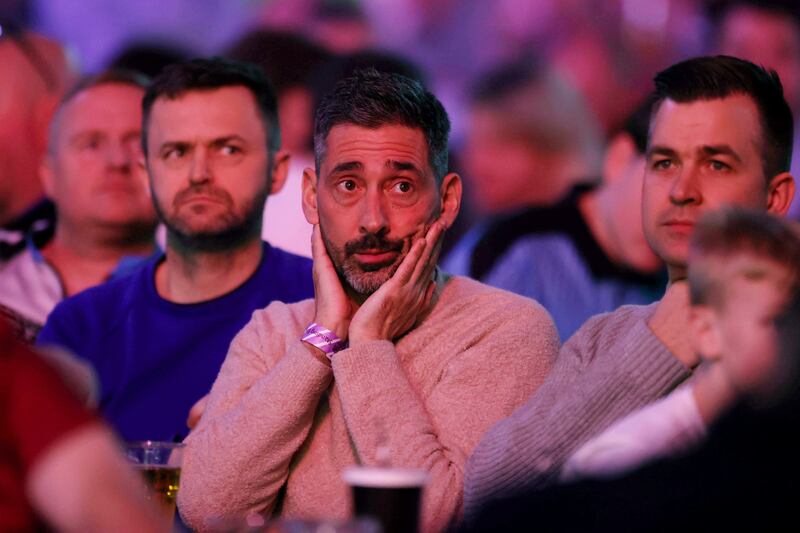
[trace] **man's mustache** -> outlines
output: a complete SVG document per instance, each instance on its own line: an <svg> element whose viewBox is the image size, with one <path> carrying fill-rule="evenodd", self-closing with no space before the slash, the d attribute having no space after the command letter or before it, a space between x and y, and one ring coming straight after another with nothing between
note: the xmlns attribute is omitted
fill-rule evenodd
<svg viewBox="0 0 800 533"><path fill-rule="evenodd" d="M208 185L192 185L176 194L173 200L173 207L177 206L192 198L191 197L200 195L218 198L228 205L233 203L232 199L229 193L223 189Z"/></svg>
<svg viewBox="0 0 800 533"><path fill-rule="evenodd" d="M346 254L349 255L367 251L402 251L404 244L403 239L397 240L388 240L383 233L366 233L359 239L347 242L344 247Z"/></svg>

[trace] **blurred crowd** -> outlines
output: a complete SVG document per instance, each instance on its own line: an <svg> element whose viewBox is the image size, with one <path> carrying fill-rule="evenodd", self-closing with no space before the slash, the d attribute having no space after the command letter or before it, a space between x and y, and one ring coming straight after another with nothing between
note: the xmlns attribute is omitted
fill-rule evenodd
<svg viewBox="0 0 800 533"><path fill-rule="evenodd" d="M0 453L12 459L0 468L0 507L15 511L0 529L24 530L42 519L58 529L115 530L139 515L143 531L160 527L116 450L117 440L187 440L189 483L178 501L194 527L209 530L208 509L301 514L319 511L342 460L370 463L389 440L397 456L437 473L430 487L448 491L436 510L423 508L423 530L454 528L488 530L541 521L551 528L649 527L659 511L630 512L627 502L638 491L649 501L698 483L710 493L725 485L691 474L737 468L730 455L708 459L726 443L759 429L775 439L793 418L787 407L795 403L798 237L792 221L800 218L792 176L799 176L800 8L793 0L428 0L102 1L12 0L0 5ZM680 250L653 232L658 201L651 175L667 176L708 116L725 115L730 130L756 128L768 188L744 188L717 204L743 206L691 221L692 245ZM398 237L387 212L413 215L397 198L359 212L359 242L330 228L354 220L356 200L341 199L359 184L345 179L326 197L324 176L342 171L322 164L353 141L357 155L383 152L394 141L413 154L420 146L396 127L422 131L439 205L419 216L418 247ZM229 490L226 476L277 472L281 493L245 501L215 497ZM717 199L664 177L660 186L670 205L709 211ZM387 261L419 285L416 296L370 307L397 276L379 277ZM93 483L114 488L95 503L88 478L76 488L59 482L94 451L99 465ZM404 370L381 361L380 340L405 353L429 354L426 364L403 359ZM619 491L593 506L592 521L563 522L579 500ZM746 158L721 141L697 149L736 160L708 165L745 168ZM294 401L289 421L252 415L275 408L277 399ZM376 429L374 418L395 409L409 413L406 422ZM288 455L272 465L257 461L265 441ZM386 399L359 381L381 378L399 395ZM228 458L213 455L225 431L239 437ZM352 351L377 362L374 376L348 360ZM442 348L437 320L452 325L453 347ZM74 496L76 512L52 504L60 489ZM496 397L471 407L462 386ZM730 479L733 487L755 483L755 466ZM723 102L730 107L680 113L695 103ZM752 98L760 115L750 124L745 106L735 98ZM411 163L388 160L396 172L424 174ZM764 446L744 439L741 453L768 454ZM467 283L465 277L507 292L487 293ZM369 154L345 170L371 171ZM365 137L364 129L386 133L386 144ZM202 214L223 206L225 214L210 222ZM21 380L54 393L44 400ZM428 453L418 434L439 438ZM764 498L757 508L773 510L780 500ZM397 452L403 442L427 459ZM509 349L526 351L525 361L511 361ZM642 325L651 337L629 341ZM452 430L457 413L468 430ZM367 254L366 267L347 262ZM392 302L410 316L389 313ZM721 513L722 496L708 510ZM706 518L689 513L676 522Z"/></svg>

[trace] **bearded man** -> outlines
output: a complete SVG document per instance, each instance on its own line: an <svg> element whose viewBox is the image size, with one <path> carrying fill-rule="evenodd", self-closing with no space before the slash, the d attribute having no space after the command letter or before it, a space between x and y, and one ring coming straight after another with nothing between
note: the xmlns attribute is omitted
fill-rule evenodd
<svg viewBox="0 0 800 533"><path fill-rule="evenodd" d="M253 312L276 300L292 302L313 296L310 260L284 252L260 240L262 211L267 196L279 191L285 180L289 155L281 150L275 95L263 74L252 65L219 59L202 59L171 65L155 79L143 98L142 145L152 199L158 216L167 228L166 252L127 277L93 288L61 302L48 318L37 343L62 345L93 365L100 379L100 410L125 440L170 440L187 432L185 421L192 405L209 391L235 334L247 323Z"/></svg>
<svg viewBox="0 0 800 533"><path fill-rule="evenodd" d="M509 413L543 381L558 348L557 332L547 312L534 301L463 278L447 276L436 267L443 233L455 220L461 201L461 179L446 169L449 120L441 103L418 83L406 77L367 70L344 80L319 105L315 122L315 168L304 171L303 210L313 229L312 246L315 299L290 305L274 303L258 313L233 342L198 425L188 438L178 503L183 517L193 529L207 530L245 518L250 513L293 518L342 519L349 515L349 491L340 477L344 467L383 464L426 471L429 480L422 503L422 530L442 531L460 512L464 463L481 435L496 421Z"/></svg>

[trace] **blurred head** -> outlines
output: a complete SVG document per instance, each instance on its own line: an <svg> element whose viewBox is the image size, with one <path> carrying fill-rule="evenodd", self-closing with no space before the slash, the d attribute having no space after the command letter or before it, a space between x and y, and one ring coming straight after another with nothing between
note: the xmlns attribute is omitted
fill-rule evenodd
<svg viewBox="0 0 800 533"><path fill-rule="evenodd" d="M373 45L375 38L368 19L357 2L320 2L313 17L310 22L308 30L313 37L315 41L322 43L325 47L335 53L342 54L357 52Z"/></svg>
<svg viewBox="0 0 800 533"><path fill-rule="evenodd" d="M228 250L259 239L264 201L268 195L281 189L285 179L288 157L281 151L275 94L261 70L249 64L216 58L193 60L168 66L152 83L143 100L143 144L153 200L158 213L168 230L168 244L182 249L204 251Z"/></svg>
<svg viewBox="0 0 800 533"><path fill-rule="evenodd" d="M85 78L69 91L58 108L51 123L48 149L40 171L47 194L58 207L57 235L65 231L76 233L89 228L107 231L108 238L118 242L152 240L156 219L146 185L146 178L139 164L141 157L141 102L148 81L135 73L119 71L110 71L102 74Z"/></svg>
<svg viewBox="0 0 800 533"><path fill-rule="evenodd" d="M121 49L110 63L111 68L138 72L152 78L158 75L164 67L190 58L191 54L180 46L164 42L153 41L131 42Z"/></svg>
<svg viewBox="0 0 800 533"><path fill-rule="evenodd" d="M718 53L743 58L776 71L779 75L782 82L786 99L795 112L800 111L800 8L797 3L790 0L736 0L725 3L722 12L717 14L716 49Z"/></svg>
<svg viewBox="0 0 800 533"><path fill-rule="evenodd" d="M698 224L691 241L688 272L691 303L691 319L693 338L697 351L706 359L720 362L730 383L740 392L749 392L767 379L775 365L777 354L775 320L783 312L790 297L797 289L800 271L800 240L796 229L783 220L763 212L733 208L729 208L705 215Z"/></svg>
<svg viewBox="0 0 800 533"><path fill-rule="evenodd" d="M621 128L610 137L605 150L603 165L602 182L596 190L598 198L608 205L607 211L610 219L607 223L613 230L612 235L620 245L619 253L625 264L640 272L651 272L663 267L663 263L653 252L644 235L642 217L642 189L651 101L646 100L625 120Z"/></svg>
<svg viewBox="0 0 800 533"><path fill-rule="evenodd" d="M580 95L552 71L525 63L504 66L483 78L473 91L467 142L463 155L465 168L472 188L471 196L477 208L487 214L495 214L533 205L550 204L560 199L574 183L599 177L602 154L602 138L600 129Z"/></svg>
<svg viewBox="0 0 800 533"><path fill-rule="evenodd" d="M43 189L37 174L41 159L46 149L48 124L65 88L73 81L73 75L63 49L56 43L37 34L23 30L4 21L0 21L0 224L4 224L20 214L42 195Z"/></svg>
<svg viewBox="0 0 800 533"><path fill-rule="evenodd" d="M265 29L257 29L246 34L230 47L226 56L236 60L250 62L261 67L273 85L277 95L281 134L284 147L292 153L309 152L312 144L313 114L313 95L308 81L312 73L331 56L325 49L298 33L286 31Z"/></svg>
<svg viewBox="0 0 800 533"><path fill-rule="evenodd" d="M657 75L655 97L651 120L643 193L643 215L645 235L654 251L667 263L672 279L684 277L690 236L701 214L725 206L736 205L785 215L794 193L794 182L788 171L791 156L793 129L791 112L784 98L778 76L746 61L725 56L695 58L672 66Z"/></svg>
<svg viewBox="0 0 800 533"><path fill-rule="evenodd" d="M304 176L303 205L306 218L313 224L319 224L330 257L349 291L363 297L375 291L394 273L416 237L422 236L438 217L449 227L455 219L460 205L461 186L459 176L447 172L449 119L441 103L417 82L399 75L366 70L345 79L322 102L318 109L315 122L316 171L307 170Z"/></svg>

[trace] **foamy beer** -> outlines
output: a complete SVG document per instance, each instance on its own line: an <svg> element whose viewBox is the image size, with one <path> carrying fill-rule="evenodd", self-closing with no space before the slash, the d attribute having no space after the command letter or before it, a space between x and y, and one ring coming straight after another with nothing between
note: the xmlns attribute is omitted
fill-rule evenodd
<svg viewBox="0 0 800 533"><path fill-rule="evenodd" d="M127 456L129 461L142 476L148 499L153 500L160 504L165 516L165 521L169 523L168 531L174 519L177 493L179 489L182 457L184 443L179 443L148 441L128 443L127 448Z"/></svg>
<svg viewBox="0 0 800 533"><path fill-rule="evenodd" d="M379 521L385 533L413 533L419 531L421 504L423 489L429 476L424 470L378 467L350 467L343 472L343 480L352 488L353 512L355 517L372 517Z"/></svg>

